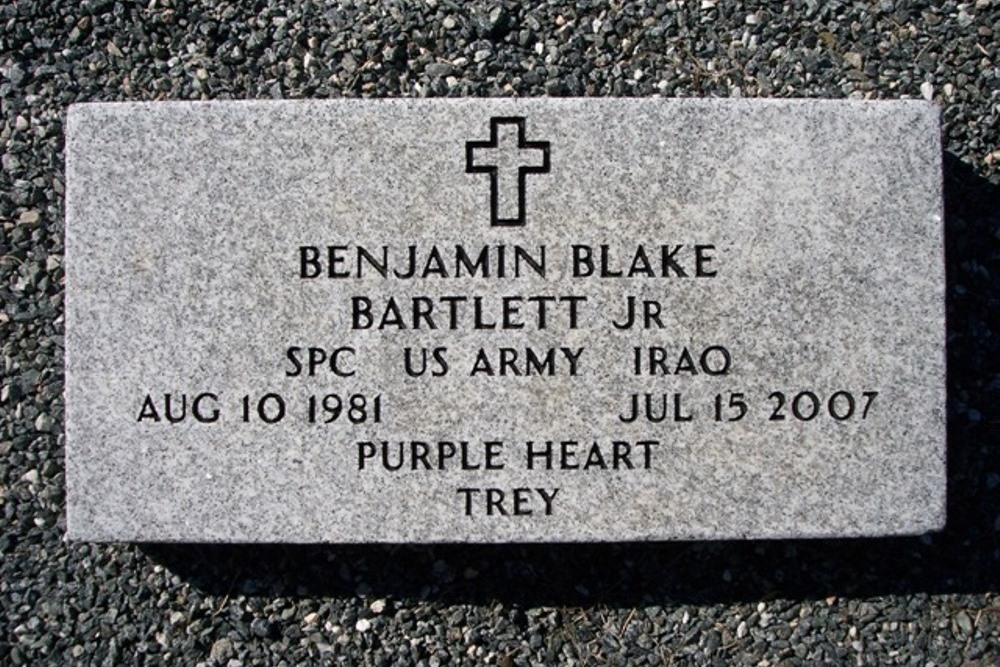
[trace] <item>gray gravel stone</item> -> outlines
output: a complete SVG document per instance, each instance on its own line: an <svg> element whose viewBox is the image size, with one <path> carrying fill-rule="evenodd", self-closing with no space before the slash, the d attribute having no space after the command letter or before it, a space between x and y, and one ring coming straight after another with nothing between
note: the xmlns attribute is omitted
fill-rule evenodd
<svg viewBox="0 0 1000 667"><path fill-rule="evenodd" d="M44 412L39 414L34 421L34 426L37 431L47 432L52 430L55 425L54 419Z"/></svg>

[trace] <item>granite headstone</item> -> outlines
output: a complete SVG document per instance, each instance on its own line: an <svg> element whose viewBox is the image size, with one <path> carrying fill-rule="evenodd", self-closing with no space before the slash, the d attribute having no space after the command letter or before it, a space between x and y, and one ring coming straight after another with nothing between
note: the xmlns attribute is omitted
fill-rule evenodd
<svg viewBox="0 0 1000 667"><path fill-rule="evenodd" d="M945 342L941 154L938 109L920 101L495 99L87 104L72 106L68 114L66 221L66 364L68 535L79 540L294 542L602 541L893 535L939 530L945 522Z"/></svg>

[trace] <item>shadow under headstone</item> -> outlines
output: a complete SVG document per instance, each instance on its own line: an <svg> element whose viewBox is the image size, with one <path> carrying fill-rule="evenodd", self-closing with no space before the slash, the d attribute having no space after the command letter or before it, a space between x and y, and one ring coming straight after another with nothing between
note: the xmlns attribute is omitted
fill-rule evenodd
<svg viewBox="0 0 1000 667"><path fill-rule="evenodd" d="M314 596L353 596L432 599L448 603L483 604L492 602L528 606L637 606L670 603L716 603L781 598L817 599L826 597L985 592L1000 589L1000 317L1000 189L955 157L944 155L948 341L948 525L943 532L923 537L893 538L649 543L493 545L270 545L142 544L142 552L205 592L219 595Z"/></svg>

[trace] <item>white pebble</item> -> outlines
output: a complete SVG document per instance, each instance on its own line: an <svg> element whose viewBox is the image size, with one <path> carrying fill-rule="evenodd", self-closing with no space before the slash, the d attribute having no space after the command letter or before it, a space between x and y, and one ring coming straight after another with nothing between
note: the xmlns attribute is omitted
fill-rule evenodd
<svg viewBox="0 0 1000 667"><path fill-rule="evenodd" d="M859 70L863 68L863 58L858 52L846 52L843 56L844 61L853 68Z"/></svg>
<svg viewBox="0 0 1000 667"><path fill-rule="evenodd" d="M926 100L931 101L934 96L934 87L932 83L926 81L920 85L920 90L922 95Z"/></svg>
<svg viewBox="0 0 1000 667"><path fill-rule="evenodd" d="M371 629L371 622L367 619L362 618L357 621L355 625L355 629L359 632L366 632Z"/></svg>

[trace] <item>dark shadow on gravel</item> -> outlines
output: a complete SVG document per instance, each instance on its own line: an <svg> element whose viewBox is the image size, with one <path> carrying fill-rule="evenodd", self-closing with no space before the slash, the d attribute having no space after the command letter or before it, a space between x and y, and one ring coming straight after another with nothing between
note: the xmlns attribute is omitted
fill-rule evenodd
<svg viewBox="0 0 1000 667"><path fill-rule="evenodd" d="M893 594L912 596L911 605L926 604L920 594L989 592L1000 590L1000 315L1000 190L952 155L944 155L948 286L948 526L942 533L920 538L618 544L373 546L205 545L141 545L143 552L201 590L219 595L310 596L368 596L393 599L428 599L457 604L501 603L515 607L604 605L622 607L685 603L726 603L774 598L817 599L833 596L871 596Z"/></svg>

